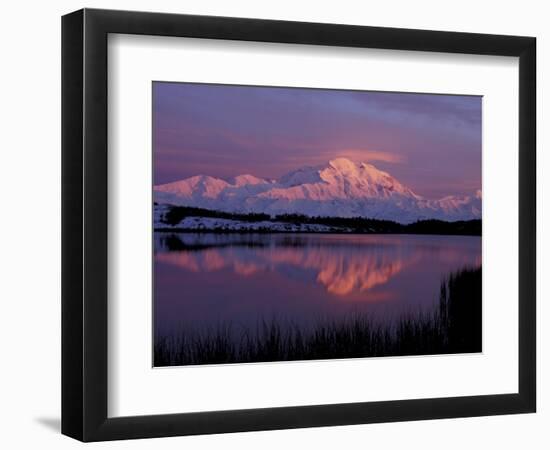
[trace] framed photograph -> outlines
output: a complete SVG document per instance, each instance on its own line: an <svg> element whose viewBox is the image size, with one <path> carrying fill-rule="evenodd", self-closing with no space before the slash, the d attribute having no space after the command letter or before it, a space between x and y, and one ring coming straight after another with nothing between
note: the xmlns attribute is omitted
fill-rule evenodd
<svg viewBox="0 0 550 450"><path fill-rule="evenodd" d="M62 242L62 433L83 441L139 438L536 412L536 343L535 234L536 38L310 23L83 9L62 18Z"/></svg>

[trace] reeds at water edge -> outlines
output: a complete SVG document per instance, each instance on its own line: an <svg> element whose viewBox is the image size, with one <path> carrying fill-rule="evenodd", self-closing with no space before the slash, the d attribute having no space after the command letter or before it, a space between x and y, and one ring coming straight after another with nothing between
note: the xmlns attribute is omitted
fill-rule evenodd
<svg viewBox="0 0 550 450"><path fill-rule="evenodd" d="M253 328L241 330L236 339L232 323L225 323L203 333L188 333L184 331L174 336L157 336L154 345L154 367L169 366L238 363L347 358L463 353L481 352L482 348L482 291L481 286L482 272L480 268L466 268L448 275L441 283L438 303L433 311L407 314L390 323L382 324L375 322L366 314L354 313L342 319L322 320L305 329L297 325L274 319L261 321Z"/></svg>

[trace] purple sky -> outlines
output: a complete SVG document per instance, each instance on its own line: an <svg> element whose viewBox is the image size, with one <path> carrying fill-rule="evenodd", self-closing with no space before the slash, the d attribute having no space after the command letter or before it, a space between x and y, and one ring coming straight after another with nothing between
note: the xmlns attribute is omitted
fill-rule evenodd
<svg viewBox="0 0 550 450"><path fill-rule="evenodd" d="M249 173L263 178L277 178L287 172L302 166L323 164L336 157L346 157L357 162L369 162L386 171L421 195L434 199L449 195L469 195L481 188L481 97L310 89L282 88L153 82L153 126L154 184L161 184L201 174L229 179L237 175Z"/></svg>

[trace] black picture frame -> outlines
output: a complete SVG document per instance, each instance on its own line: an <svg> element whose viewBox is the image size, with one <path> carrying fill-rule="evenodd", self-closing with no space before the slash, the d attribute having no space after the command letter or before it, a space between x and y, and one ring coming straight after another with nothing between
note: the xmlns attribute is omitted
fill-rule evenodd
<svg viewBox="0 0 550 450"><path fill-rule="evenodd" d="M62 433L83 441L93 441L354 424L536 412L536 95L536 38L528 37L447 32L234 18L84 9L62 17ZM519 292L519 393L460 397L320 405L109 418L107 414L108 383L107 378L107 253L107 194L107 38L109 33L168 36L350 47L511 56L519 57Z"/></svg>

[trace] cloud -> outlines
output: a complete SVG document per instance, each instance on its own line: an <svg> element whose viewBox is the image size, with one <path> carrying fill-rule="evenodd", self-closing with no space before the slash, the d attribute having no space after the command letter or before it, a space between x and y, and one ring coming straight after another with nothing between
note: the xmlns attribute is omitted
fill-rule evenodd
<svg viewBox="0 0 550 450"><path fill-rule="evenodd" d="M345 157L352 160L356 161L365 162L383 162L397 164L404 162L405 160L404 156L396 153L384 151L379 151L364 149L347 149L340 152L336 152L338 157Z"/></svg>
<svg viewBox="0 0 550 450"><path fill-rule="evenodd" d="M285 166L289 166L288 170L294 169L296 166L305 165L313 165L324 164L336 158L346 158L358 163L361 162L381 162L393 164L399 164L406 161L405 156L393 152L354 148L345 149L323 148L314 147L308 148L301 147L302 151L297 154L291 154L284 157Z"/></svg>

